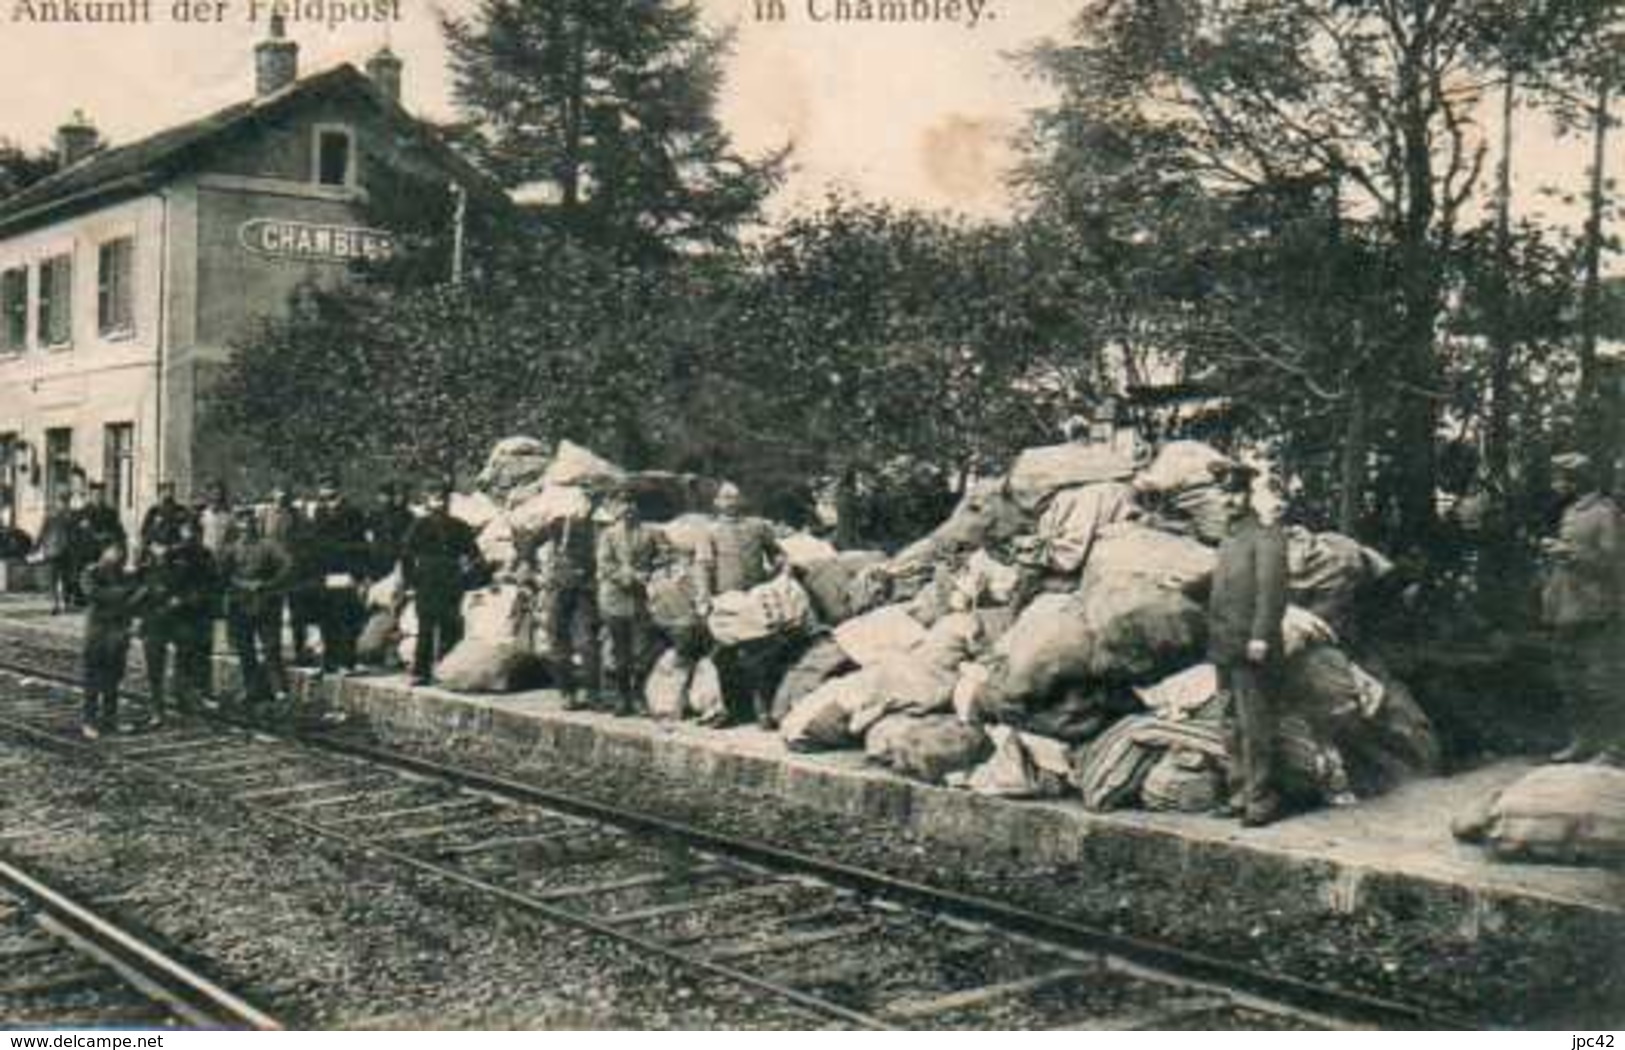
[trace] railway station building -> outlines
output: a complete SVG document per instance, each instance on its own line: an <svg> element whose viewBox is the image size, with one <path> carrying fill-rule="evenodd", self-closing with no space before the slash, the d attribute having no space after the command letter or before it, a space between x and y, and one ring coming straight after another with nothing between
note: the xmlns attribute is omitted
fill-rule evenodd
<svg viewBox="0 0 1625 1050"><path fill-rule="evenodd" d="M301 287L332 288L354 278L358 264L386 259L397 249L396 233L368 221L369 190L385 172L489 194L489 185L401 105L402 62L385 48L359 69L348 63L301 78L296 47L278 18L253 52L254 95L240 103L126 145L101 149L96 130L78 114L58 131L59 171L0 202L0 517L34 534L59 492L102 480L128 527L134 528L161 480L174 481L183 498L228 472L229 445L199 430L200 413L233 345L263 319L287 311Z"/></svg>

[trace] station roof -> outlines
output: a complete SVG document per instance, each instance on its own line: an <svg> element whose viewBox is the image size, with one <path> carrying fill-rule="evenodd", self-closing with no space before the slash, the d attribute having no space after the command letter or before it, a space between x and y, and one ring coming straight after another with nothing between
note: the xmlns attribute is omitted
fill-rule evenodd
<svg viewBox="0 0 1625 1050"><path fill-rule="evenodd" d="M365 100L379 110L381 117L413 136L453 180L475 194L507 200L501 188L458 155L430 128L373 86L372 81L352 64L346 63L302 78L272 94L243 101L125 145L102 149L0 201L0 238L79 211L147 192L193 170L206 149L256 123L274 120L296 105L317 98L347 95Z"/></svg>

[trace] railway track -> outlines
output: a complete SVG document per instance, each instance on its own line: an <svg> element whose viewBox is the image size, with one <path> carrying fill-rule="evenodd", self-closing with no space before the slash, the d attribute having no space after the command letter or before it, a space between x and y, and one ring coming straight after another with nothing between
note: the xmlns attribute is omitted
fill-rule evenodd
<svg viewBox="0 0 1625 1050"><path fill-rule="evenodd" d="M42 666L8 668L51 683L49 688L8 687L0 709L0 727L38 744L89 753L129 771L181 783L348 849L487 895L495 903L586 930L845 1025L870 1028L1160 1028L1455 1027L1462 1023L1412 1006L1318 986L1092 930L1049 917L744 840L735 839L463 769L452 768L327 734L280 736L215 721L200 721L85 746L73 736L73 704L62 702L67 683Z"/></svg>
<svg viewBox="0 0 1625 1050"><path fill-rule="evenodd" d="M280 1030L277 1020L210 981L139 936L117 926L95 910L11 862L0 860L0 974L0 1026L67 1028L166 1028Z"/></svg>

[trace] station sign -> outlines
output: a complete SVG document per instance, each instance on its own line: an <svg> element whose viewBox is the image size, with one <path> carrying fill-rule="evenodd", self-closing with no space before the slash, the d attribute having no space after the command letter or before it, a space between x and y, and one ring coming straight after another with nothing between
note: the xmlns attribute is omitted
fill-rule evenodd
<svg viewBox="0 0 1625 1050"><path fill-rule="evenodd" d="M394 236L386 231L361 227L312 223L294 220L256 218L243 223L239 230L239 239L244 248L255 255L313 263L344 264L355 262L382 262L393 256L396 247Z"/></svg>

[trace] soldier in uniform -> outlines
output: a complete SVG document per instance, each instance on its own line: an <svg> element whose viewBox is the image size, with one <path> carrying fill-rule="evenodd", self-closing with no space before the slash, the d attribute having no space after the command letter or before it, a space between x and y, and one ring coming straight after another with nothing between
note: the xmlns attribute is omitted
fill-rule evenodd
<svg viewBox="0 0 1625 1050"><path fill-rule="evenodd" d="M1287 602L1287 546L1280 526L1261 523L1251 504L1250 492L1255 470L1240 464L1222 463L1214 466L1215 481L1223 490L1229 523L1227 535L1221 543L1212 580L1209 605L1209 658L1217 667L1220 687L1230 696L1232 707L1232 755L1236 769L1231 804L1247 827L1269 824L1280 816L1281 801L1276 782L1277 703L1275 694L1283 656L1282 623Z"/></svg>
<svg viewBox="0 0 1625 1050"><path fill-rule="evenodd" d="M595 530L590 513L582 517L566 517L553 522L537 536L531 558L544 552L547 563L537 567L542 581L543 600L548 602L552 672L559 688L564 695L566 709L577 710L590 706L590 694L598 689L600 677L597 612L595 591L596 553Z"/></svg>
<svg viewBox="0 0 1625 1050"><path fill-rule="evenodd" d="M85 548L92 552L86 563L97 560L106 547L114 543L126 544L127 534L116 509L107 502L107 489L105 483L95 480L88 485L89 500L79 513L77 524L80 531L85 534Z"/></svg>
<svg viewBox="0 0 1625 1050"><path fill-rule="evenodd" d="M414 685L429 685L436 661L456 646L463 636L462 602L467 583L484 564L471 526L449 514L451 486L439 485L430 494L427 514L411 523L400 543L400 563L404 584L414 593L418 627L411 672Z"/></svg>
<svg viewBox="0 0 1625 1050"><path fill-rule="evenodd" d="M408 506L406 488L393 482L387 482L379 486L376 505L368 516L367 531L370 550L370 571L373 579L382 579L392 571L400 560L403 539L416 520Z"/></svg>
<svg viewBox="0 0 1625 1050"><path fill-rule="evenodd" d="M180 521L173 544L153 544L151 556L142 573L146 600L142 612L143 652L147 670L153 725L161 724L167 705L167 681L171 648L174 655L175 700L182 714L192 714L209 689L210 632L217 595L217 579L213 561L201 544L195 522L188 517Z"/></svg>
<svg viewBox="0 0 1625 1050"><path fill-rule="evenodd" d="M295 500L293 491L285 484L273 489L271 506L267 509L262 530L265 539L280 546L290 561L291 573L283 603L286 607L293 647L293 661L296 666L307 667L314 663L310 648L310 639L319 621L321 592L310 547L310 522Z"/></svg>
<svg viewBox="0 0 1625 1050"><path fill-rule="evenodd" d="M771 525L763 519L742 516L743 496L735 484L721 484L713 504L717 517L696 551L696 572L701 584L700 615L709 615L712 596L749 589L771 580L783 566L784 558ZM750 711L765 729L774 725L767 685L770 664L777 658L779 646L773 638L718 650L715 657L726 695L744 711Z"/></svg>
<svg viewBox="0 0 1625 1050"><path fill-rule="evenodd" d="M1622 739L1621 703L1616 695L1621 664L1622 562L1620 511L1614 502L1598 490L1592 463L1583 453L1569 452L1553 457L1553 490L1565 502L1556 534L1541 543L1546 566L1542 589L1542 620L1552 637L1558 679L1572 732L1571 743L1550 757L1553 762L1575 762L1592 758L1617 763Z"/></svg>
<svg viewBox="0 0 1625 1050"><path fill-rule="evenodd" d="M83 646L84 682L85 695L81 731L86 738L93 740L116 727L119 689L126 669L132 621L143 599L139 579L126 566L127 551L121 539L108 544L100 553L98 560L83 572L81 586L86 598L88 610Z"/></svg>
<svg viewBox="0 0 1625 1050"><path fill-rule="evenodd" d="M176 499L176 489L173 481L161 481L158 485L159 501L146 512L140 530L140 548L138 554L138 563L144 564L160 553L162 549L172 546L178 542L180 528L183 522L196 523L192 512Z"/></svg>
<svg viewBox="0 0 1625 1050"><path fill-rule="evenodd" d="M285 701L289 689L281 652L282 612L285 592L292 578L292 562L282 545L264 536L252 508L243 508L235 515L234 534L222 552L219 561L222 582L226 590L227 623L232 647L238 658L244 682L245 706L251 713L264 710L267 703Z"/></svg>
<svg viewBox="0 0 1625 1050"><path fill-rule="evenodd" d="M649 625L647 586L663 550L662 536L641 523L636 503L625 494L615 494L605 505L613 522L599 533L596 553L597 607L607 633L614 676L615 713L623 716L632 714L635 708L635 687Z"/></svg>
<svg viewBox="0 0 1625 1050"><path fill-rule="evenodd" d="M318 482L317 505L311 519L310 540L314 565L320 581L319 623L323 649L322 668L324 672L354 673L356 667L356 643L365 620L365 611L361 596L369 570L366 520L363 513L344 498L335 475L326 475Z"/></svg>
<svg viewBox="0 0 1625 1050"><path fill-rule="evenodd" d="M42 524L37 546L39 556L49 569L53 616L75 606L79 580L73 578L74 568L74 546L77 516L72 507L70 493L63 491L58 493L56 506L48 511Z"/></svg>

